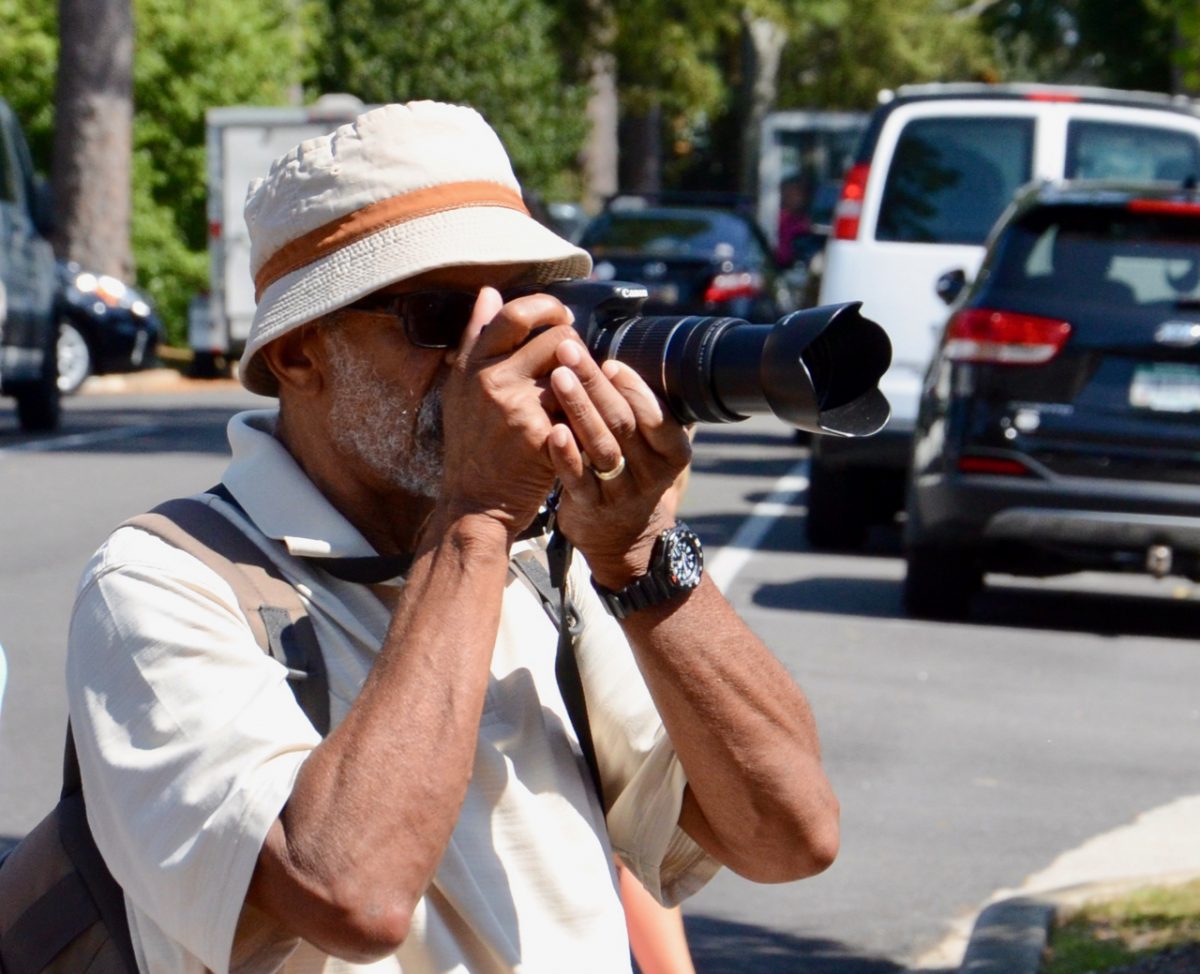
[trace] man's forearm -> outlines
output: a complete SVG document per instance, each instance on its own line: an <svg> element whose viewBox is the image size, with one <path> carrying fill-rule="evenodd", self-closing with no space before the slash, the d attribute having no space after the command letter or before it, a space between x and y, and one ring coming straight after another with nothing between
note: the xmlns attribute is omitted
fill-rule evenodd
<svg viewBox="0 0 1200 974"><path fill-rule="evenodd" d="M336 955L366 957L388 952L405 937L411 911L426 888L449 839L469 782L508 565L508 536L490 520L467 517L430 529L438 540L418 555L396 608L379 657L349 715L306 760L291 797L265 849L250 897L265 896L268 912L287 920L302 935Z"/></svg>
<svg viewBox="0 0 1200 974"><path fill-rule="evenodd" d="M736 614L708 577L686 599L632 613L622 624L690 782L679 824L708 852L741 874L759 881L786 881L819 872L833 860L838 844L838 804L821 765L817 730L807 699L784 668Z"/></svg>

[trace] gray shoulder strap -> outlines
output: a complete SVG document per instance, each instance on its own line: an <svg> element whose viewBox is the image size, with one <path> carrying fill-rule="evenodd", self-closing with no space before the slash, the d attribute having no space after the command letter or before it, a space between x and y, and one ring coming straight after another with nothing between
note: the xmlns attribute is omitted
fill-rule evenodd
<svg viewBox="0 0 1200 974"><path fill-rule="evenodd" d="M162 503L151 511L129 519L125 524L153 533L175 547L188 552L226 580L233 590L260 647L287 668L289 685L305 713L321 735L328 734L330 722L328 676L306 608L295 589L266 554L233 521L200 498L179 498Z"/></svg>

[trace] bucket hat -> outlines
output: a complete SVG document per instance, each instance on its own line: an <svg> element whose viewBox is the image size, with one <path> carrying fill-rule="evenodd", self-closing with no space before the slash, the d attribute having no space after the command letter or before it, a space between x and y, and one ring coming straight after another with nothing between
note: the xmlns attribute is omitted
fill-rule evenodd
<svg viewBox="0 0 1200 974"><path fill-rule="evenodd" d="M257 354L263 346L290 331L387 286L437 268L467 265L530 265L523 282L536 283L588 275L592 266L590 256L531 217L506 152L494 131L474 108L428 101L378 107L325 136L308 140L275 161L265 177L251 182L245 206L257 307L241 362L241 382L254 393L277 395L277 381Z"/></svg>

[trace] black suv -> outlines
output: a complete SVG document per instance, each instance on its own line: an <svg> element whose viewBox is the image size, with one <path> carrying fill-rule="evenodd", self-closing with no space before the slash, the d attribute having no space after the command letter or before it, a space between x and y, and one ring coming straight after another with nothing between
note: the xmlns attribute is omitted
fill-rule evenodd
<svg viewBox="0 0 1200 974"><path fill-rule="evenodd" d="M1200 578L1200 195L1193 186L1064 182L1031 187L1020 194L993 231L982 270L954 307L922 387L907 495L905 605L912 616L961 618L987 570L1039 577L1087 569L1143 572ZM963 289L964 274L951 272L938 283L949 299Z"/></svg>
<svg viewBox="0 0 1200 974"><path fill-rule="evenodd" d="M57 378L57 305L58 275L54 256L48 238L52 228L51 202L46 184L34 174L25 136L11 108L0 98L0 394L15 398L19 423L24 430L47 430L57 428L60 416L60 395Z"/></svg>

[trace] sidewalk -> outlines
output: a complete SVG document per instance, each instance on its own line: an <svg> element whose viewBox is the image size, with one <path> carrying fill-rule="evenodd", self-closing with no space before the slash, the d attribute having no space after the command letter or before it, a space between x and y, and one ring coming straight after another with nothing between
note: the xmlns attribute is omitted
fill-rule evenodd
<svg viewBox="0 0 1200 974"><path fill-rule="evenodd" d="M1183 798L1145 813L1129 824L1096 837L1057 858L1047 868L1030 876L1019 889L998 891L979 914L969 935L957 931L920 959L916 969L944 969L960 963L959 974L1037 974L1043 951L1055 922L1086 901L1112 897L1143 886L1183 882L1200 877L1200 795Z"/></svg>
<svg viewBox="0 0 1200 974"><path fill-rule="evenodd" d="M79 389L79 395L111 394L132 392L193 391L240 387L237 378L194 379L171 367L157 367L134 372L90 376Z"/></svg>

